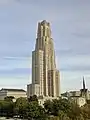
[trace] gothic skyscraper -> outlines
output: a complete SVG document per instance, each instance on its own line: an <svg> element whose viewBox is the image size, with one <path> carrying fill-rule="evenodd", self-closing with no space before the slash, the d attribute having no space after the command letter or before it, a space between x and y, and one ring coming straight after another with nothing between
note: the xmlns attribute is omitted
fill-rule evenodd
<svg viewBox="0 0 90 120"><path fill-rule="evenodd" d="M30 95L44 96L47 97L58 97L60 94L59 89L60 83L60 79L59 70L57 70L56 65L55 58L55 54L53 40L51 36L51 32L50 23L49 24L46 20L42 20L44 21L38 23L37 36L36 40L35 49L32 53L32 84L29 85L28 88L30 91Z"/></svg>

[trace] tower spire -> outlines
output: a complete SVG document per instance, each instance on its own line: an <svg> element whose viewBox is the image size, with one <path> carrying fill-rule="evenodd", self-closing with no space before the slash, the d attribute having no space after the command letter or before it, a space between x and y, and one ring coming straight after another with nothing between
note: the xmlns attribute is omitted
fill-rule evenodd
<svg viewBox="0 0 90 120"><path fill-rule="evenodd" d="M83 90L87 89L85 88L85 84L84 75L83 78Z"/></svg>

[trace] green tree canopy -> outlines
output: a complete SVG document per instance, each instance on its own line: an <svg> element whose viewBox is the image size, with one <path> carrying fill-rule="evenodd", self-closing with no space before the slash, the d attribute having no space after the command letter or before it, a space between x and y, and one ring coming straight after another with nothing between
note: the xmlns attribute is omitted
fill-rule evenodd
<svg viewBox="0 0 90 120"><path fill-rule="evenodd" d="M4 100L9 102L12 101L13 101L14 97L15 96L8 96L4 98Z"/></svg>
<svg viewBox="0 0 90 120"><path fill-rule="evenodd" d="M46 100L44 103L44 107L46 111L47 114L51 115L53 111L53 102L49 100Z"/></svg>
<svg viewBox="0 0 90 120"><path fill-rule="evenodd" d="M36 95L32 95L34 96L30 96L30 98L28 98L28 102L30 102L34 101L38 102L38 99Z"/></svg>
<svg viewBox="0 0 90 120"><path fill-rule="evenodd" d="M28 109L27 113L28 119L32 119L32 118L36 120L42 120L46 119L44 107L43 109L42 107L38 105L36 101L31 101L33 102L28 103Z"/></svg>
<svg viewBox="0 0 90 120"><path fill-rule="evenodd" d="M14 110L15 114L20 115L20 117L22 117L26 116L27 108L27 99L22 97L21 97L17 99L15 105L15 109Z"/></svg>
<svg viewBox="0 0 90 120"><path fill-rule="evenodd" d="M1 100L0 103L0 115L3 116L3 115L9 117L13 116L14 107L14 103L12 102Z"/></svg>

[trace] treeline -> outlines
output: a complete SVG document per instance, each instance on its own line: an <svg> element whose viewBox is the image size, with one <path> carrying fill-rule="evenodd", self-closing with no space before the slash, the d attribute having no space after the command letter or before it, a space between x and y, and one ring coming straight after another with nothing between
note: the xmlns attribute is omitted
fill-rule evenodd
<svg viewBox="0 0 90 120"><path fill-rule="evenodd" d="M89 120L90 118L90 104L88 103L82 107L80 108L75 102L60 98L58 99L59 100L55 99L51 101L49 100L45 101L44 105L42 106L39 105L38 101L37 96L33 95L35 96L29 98L28 100L25 98L19 98L15 101L17 102L13 102L13 97L7 97L3 100L0 101L0 116L9 117L19 116L21 118L30 120L34 119L35 120Z"/></svg>

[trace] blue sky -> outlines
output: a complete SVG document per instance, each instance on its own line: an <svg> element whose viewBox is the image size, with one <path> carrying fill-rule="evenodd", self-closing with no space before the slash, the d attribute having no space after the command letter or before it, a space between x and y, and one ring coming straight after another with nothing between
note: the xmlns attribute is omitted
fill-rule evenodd
<svg viewBox="0 0 90 120"><path fill-rule="evenodd" d="M44 0L46 1L40 0L0 0L0 88L21 88L26 89L26 85L31 82L31 62L32 50L34 50L36 35L37 26L37 22L38 22L45 19L51 23L52 32L52 36L54 40L56 55L57 66L60 71L61 79L61 90L62 92L70 90L77 90L81 88L82 86L82 79L84 75L87 85L87 86L90 90L90 0Z"/></svg>

